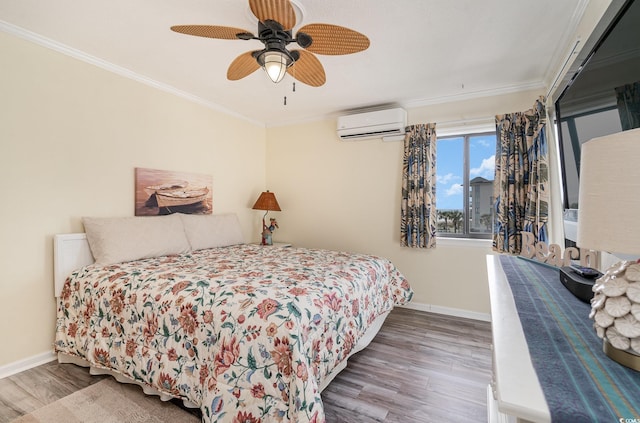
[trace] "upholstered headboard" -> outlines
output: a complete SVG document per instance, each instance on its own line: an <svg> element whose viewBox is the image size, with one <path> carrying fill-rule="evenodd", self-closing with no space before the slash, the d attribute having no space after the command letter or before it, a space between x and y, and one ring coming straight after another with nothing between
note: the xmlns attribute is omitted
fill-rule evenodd
<svg viewBox="0 0 640 423"><path fill-rule="evenodd" d="M59 297L66 279L73 271L94 262L94 260L85 233L74 233L72 234L60 234L54 235L54 289L55 297Z"/></svg>
<svg viewBox="0 0 640 423"><path fill-rule="evenodd" d="M83 222L86 233L54 235L54 278L55 296L59 297L67 277L75 270L95 262L102 265L106 265L152 257L183 253L195 250L245 243L238 217L233 213L212 215L192 215L176 214L167 216L98 218L84 217Z"/></svg>

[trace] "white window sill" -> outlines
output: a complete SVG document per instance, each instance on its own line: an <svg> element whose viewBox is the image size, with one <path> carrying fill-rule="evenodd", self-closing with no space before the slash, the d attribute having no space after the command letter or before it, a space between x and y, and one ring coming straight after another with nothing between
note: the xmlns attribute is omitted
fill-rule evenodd
<svg viewBox="0 0 640 423"><path fill-rule="evenodd" d="M492 249L492 239L484 239L464 238L442 237L436 237L436 249L438 245L439 246L464 247L487 248Z"/></svg>

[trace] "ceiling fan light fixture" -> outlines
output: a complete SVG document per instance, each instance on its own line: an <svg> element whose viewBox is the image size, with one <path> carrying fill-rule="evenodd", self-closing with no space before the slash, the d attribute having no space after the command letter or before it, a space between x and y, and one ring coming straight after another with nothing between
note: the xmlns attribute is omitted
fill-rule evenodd
<svg viewBox="0 0 640 423"><path fill-rule="evenodd" d="M259 61L262 65L263 68L271 80L275 83L280 82L285 76L287 68L291 62L291 58L287 56L284 52L278 51L266 51L261 57Z"/></svg>
<svg viewBox="0 0 640 423"><path fill-rule="evenodd" d="M275 84L280 82L291 66L291 76L298 81L313 87L322 86L326 81L325 70L315 54L332 55L343 55L355 53L365 50L369 47L370 41L365 35L351 29L337 25L319 23L303 25L294 36L293 27L302 19L302 10L295 0L248 0L251 19L257 20L258 26L257 36L241 28L216 25L178 25L170 27L174 32L201 37L229 40L256 40L264 44L264 50L248 51L235 58L227 70L227 79L234 81L248 76L261 67ZM286 46L295 42L303 50L288 50Z"/></svg>

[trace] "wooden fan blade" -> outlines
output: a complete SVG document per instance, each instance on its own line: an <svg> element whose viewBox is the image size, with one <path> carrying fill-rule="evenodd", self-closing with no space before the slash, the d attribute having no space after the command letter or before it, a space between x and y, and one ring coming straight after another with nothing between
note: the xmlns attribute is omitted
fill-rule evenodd
<svg viewBox="0 0 640 423"><path fill-rule="evenodd" d="M326 82L326 77L324 69L322 65L315 55L309 52L302 50L296 50L301 56L287 69L287 73L299 81L303 83L314 87L318 87L322 85Z"/></svg>
<svg viewBox="0 0 640 423"><path fill-rule="evenodd" d="M238 80L243 78L249 75L261 67L253 56L253 52L249 51L237 57L230 65L227 72L227 78L230 80Z"/></svg>
<svg viewBox="0 0 640 423"><path fill-rule="evenodd" d="M327 24L309 24L298 30L312 37L313 43L305 49L317 54L330 55L341 55L359 52L367 49L370 44L369 38L358 32L342 26Z"/></svg>
<svg viewBox="0 0 640 423"><path fill-rule="evenodd" d="M232 27L209 25L178 25L170 27L174 32L203 37L219 39L238 39L237 34L246 34L251 33L243 29Z"/></svg>
<svg viewBox="0 0 640 423"><path fill-rule="evenodd" d="M264 22L267 20L272 20L281 24L285 30L291 30L296 22L296 18L295 11L289 0L249 0L250 8L259 21Z"/></svg>

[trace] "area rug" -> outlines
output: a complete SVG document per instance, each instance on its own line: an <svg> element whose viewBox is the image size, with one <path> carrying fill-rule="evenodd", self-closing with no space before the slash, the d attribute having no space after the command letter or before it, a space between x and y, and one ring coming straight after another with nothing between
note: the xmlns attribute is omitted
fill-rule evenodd
<svg viewBox="0 0 640 423"><path fill-rule="evenodd" d="M14 423L95 423L150 422L157 423L166 422L199 423L201 419L171 402L163 402L156 396L145 395L140 387L128 384L121 384L112 379L108 378L43 407L12 422Z"/></svg>

